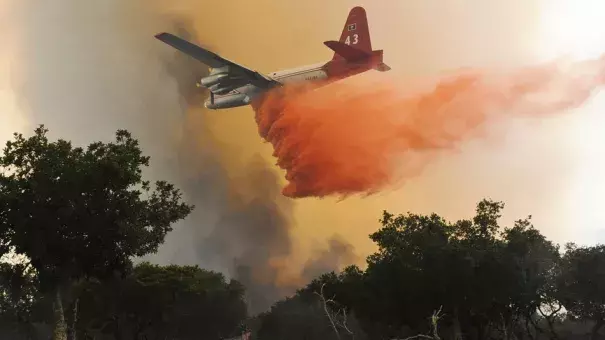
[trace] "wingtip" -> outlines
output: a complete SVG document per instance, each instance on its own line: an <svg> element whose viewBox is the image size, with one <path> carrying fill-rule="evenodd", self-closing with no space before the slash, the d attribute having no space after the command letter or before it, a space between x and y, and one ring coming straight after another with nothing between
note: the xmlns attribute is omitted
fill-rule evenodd
<svg viewBox="0 0 605 340"><path fill-rule="evenodd" d="M154 37L159 40L162 40L162 38L169 35L169 33L165 32L160 32L162 33L155 34Z"/></svg>

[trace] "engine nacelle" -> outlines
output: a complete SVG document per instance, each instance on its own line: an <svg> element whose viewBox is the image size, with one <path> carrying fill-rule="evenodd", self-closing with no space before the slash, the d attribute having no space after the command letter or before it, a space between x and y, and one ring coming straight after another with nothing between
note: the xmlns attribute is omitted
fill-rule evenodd
<svg viewBox="0 0 605 340"><path fill-rule="evenodd" d="M232 91L233 88L229 86L227 87L221 87L221 84L219 83L208 87L209 90L213 93L217 95L223 95L227 94Z"/></svg>
<svg viewBox="0 0 605 340"><path fill-rule="evenodd" d="M226 65L221 67L215 68L210 68L210 75L220 74L225 73L229 73L230 69L229 65Z"/></svg>
<svg viewBox="0 0 605 340"><path fill-rule="evenodd" d="M221 74L216 74L201 78L200 83L203 86L208 88L214 85L216 85L220 83L223 78L227 78L228 74L223 73Z"/></svg>
<svg viewBox="0 0 605 340"><path fill-rule="evenodd" d="M241 106L245 106L249 104L252 99L246 94L240 93L242 94L238 94L221 97L215 97L214 102L206 101L204 106L209 109L223 109L237 107Z"/></svg>

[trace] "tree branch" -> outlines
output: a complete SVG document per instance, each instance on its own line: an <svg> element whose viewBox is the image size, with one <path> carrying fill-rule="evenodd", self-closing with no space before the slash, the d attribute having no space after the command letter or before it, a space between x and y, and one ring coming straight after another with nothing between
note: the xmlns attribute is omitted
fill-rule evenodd
<svg viewBox="0 0 605 340"><path fill-rule="evenodd" d="M419 334L414 336L408 337L403 339L395 338L390 340L407 340L418 339L420 338L425 339L440 340L440 338L438 334L438 324L439 320L443 317L442 313L441 315L442 305L438 310L433 312L432 316L430 318L430 322L432 335Z"/></svg>
<svg viewBox="0 0 605 340"><path fill-rule="evenodd" d="M326 315L327 316L334 331L338 339L340 340L341 338L335 323L329 311L328 306L328 302L333 302L333 299L327 300L326 299L323 292L324 291L325 283L323 283L320 289L320 293L315 292L315 294L319 296L322 301L322 306Z"/></svg>

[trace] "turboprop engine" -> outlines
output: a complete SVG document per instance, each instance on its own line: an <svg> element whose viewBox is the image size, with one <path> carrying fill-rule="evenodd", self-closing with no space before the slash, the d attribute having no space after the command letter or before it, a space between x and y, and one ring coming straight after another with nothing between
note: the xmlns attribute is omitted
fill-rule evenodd
<svg viewBox="0 0 605 340"><path fill-rule="evenodd" d="M211 68L208 76L201 78L197 86L200 86L208 88L218 85L221 81L229 79L229 66L225 66L218 68Z"/></svg>
<svg viewBox="0 0 605 340"><path fill-rule="evenodd" d="M200 79L198 86L207 88L210 92L210 98L205 103L205 107L211 109L219 109L230 108L248 105L261 91L253 85L247 83L247 79L237 74L230 73L229 66L211 69L209 75Z"/></svg>
<svg viewBox="0 0 605 340"><path fill-rule="evenodd" d="M247 94L242 93L221 97L215 97L211 102L210 100L205 102L205 107L209 109L218 109L231 108L240 106L244 106L250 103L251 99Z"/></svg>
<svg viewBox="0 0 605 340"><path fill-rule="evenodd" d="M227 78L228 78L228 74L224 73L220 73L222 74L217 74L211 75L201 78L200 83L203 87L210 88L211 86L218 85L221 81L222 79Z"/></svg>

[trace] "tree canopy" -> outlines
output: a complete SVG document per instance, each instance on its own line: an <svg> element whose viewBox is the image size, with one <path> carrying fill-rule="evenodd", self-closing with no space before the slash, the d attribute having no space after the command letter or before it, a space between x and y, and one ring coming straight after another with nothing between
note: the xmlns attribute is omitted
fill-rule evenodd
<svg viewBox="0 0 605 340"><path fill-rule="evenodd" d="M141 263L135 267L131 274L123 279L118 278L110 282L90 281L86 282L79 287L79 300L78 327L84 334L110 334L116 338L135 339L143 338L206 339L219 339L233 335L246 317L246 306L243 298L245 289L235 280L227 282L222 274L204 270L196 266L179 266L173 265L163 267L146 263Z"/></svg>
<svg viewBox="0 0 605 340"><path fill-rule="evenodd" d="M561 310L560 305L571 306L569 302L556 298L557 290L556 281L562 271L559 247L545 238L531 223L531 217L516 221L512 227L502 227L499 223L504 203L485 199L477 204L475 217L450 223L437 214L421 215L411 213L395 215L385 211L380 221L381 228L369 236L378 245L378 251L367 258L367 268L363 270L355 265L345 268L340 274L328 273L316 279L298 293L299 297L324 287L326 296L334 296L333 310L341 309L354 316L361 326L363 333L375 338L400 338L437 332L435 324L426 320L430 315L439 316L439 335L449 339L501 339L543 336L551 336Z"/></svg>
<svg viewBox="0 0 605 340"><path fill-rule="evenodd" d="M7 142L0 160L0 248L5 253L12 251L26 256L37 273L41 290L55 292L57 299L55 304L57 320L58 334L65 334L62 322L61 289L79 279L106 278L116 273L124 273L130 267L130 258L155 252L171 228L171 224L184 218L192 211L193 207L182 202L181 192L168 182L158 180L151 190L151 183L142 179L142 168L149 165L149 157L144 156L137 140L124 130L117 131L115 142L106 143L96 142L89 145L86 149L72 146L71 142L63 140L50 141L47 135L48 130L40 125L31 137L26 138L21 134L15 134L13 140ZM59 339L64 339L65 335L54 335Z"/></svg>
<svg viewBox="0 0 605 340"><path fill-rule="evenodd" d="M254 340L345 340L421 338L426 339L577 339L584 338L599 339L605 320L605 245L582 246L570 244L561 249L532 225L531 215L504 227L500 222L505 203L487 199L478 202L474 216L458 221L449 221L437 214L396 214L385 210L369 238L377 245L377 251L367 257L365 265L351 265L339 271L323 273L293 294L275 303L271 309L259 315L247 315L244 285L219 273L194 266L134 264L135 258L156 252L174 223L187 217L194 207L185 203L178 188L164 180L152 183L143 179L143 170L151 162L128 131L119 130L113 143L95 142L82 149L64 140L50 141L42 125L29 138L17 133L0 154L0 251L5 257L18 256L22 261L0 262L0 338L47 339L46 326L54 339L164 339L228 339L250 330Z"/></svg>

